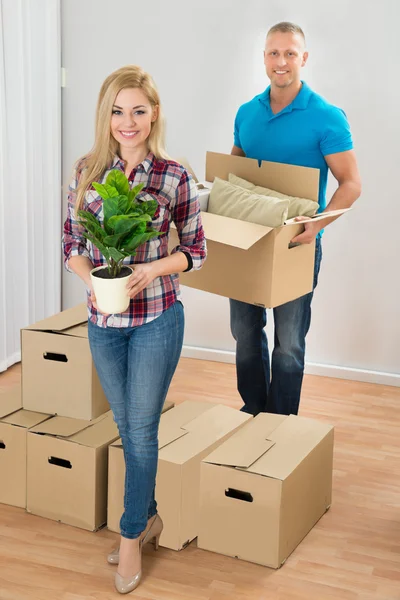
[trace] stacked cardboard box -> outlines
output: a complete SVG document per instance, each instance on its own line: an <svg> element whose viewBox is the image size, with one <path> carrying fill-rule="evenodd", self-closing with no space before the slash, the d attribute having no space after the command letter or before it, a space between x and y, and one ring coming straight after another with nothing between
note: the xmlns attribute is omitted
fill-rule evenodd
<svg viewBox="0 0 400 600"><path fill-rule="evenodd" d="M332 490L333 446L333 427L322 422L292 415L260 414L203 460L201 464L200 509L198 547L278 569L330 506Z"/></svg>
<svg viewBox="0 0 400 600"><path fill-rule="evenodd" d="M293 416L260 415L255 419L243 413L215 403L185 402L161 416L159 441L159 464L155 496L165 525L160 544L179 551L198 535L200 547L278 568L330 505L331 497L333 433L331 426ZM22 330L22 384L24 410L35 411L38 417L6 417L4 426L24 429L27 449L27 508L31 512L89 529L96 529L106 522L107 477L108 481L108 527L117 532L123 508L124 462L122 447L91 358L87 335L86 306L82 305ZM202 270L180 275L184 285L261 306L274 307L304 295L312 289L314 262L313 244L294 247L289 241L304 228L293 220L278 228L271 228L207 213L207 190L199 186L205 232L208 243L208 258ZM207 152L206 180L227 179L230 172L249 181L294 196L318 200L318 170ZM177 244L176 232L172 231L171 247Z"/></svg>
<svg viewBox="0 0 400 600"><path fill-rule="evenodd" d="M161 416L159 434L159 458L156 485L156 497L159 512L164 522L164 529L160 539L160 545L179 551L198 536L198 530L200 483L200 464L202 459L221 443L251 419L250 415L219 404L185 401ZM108 528L114 531L119 531L119 522L123 508L125 467L121 442L117 441L109 447L109 481Z"/></svg>
<svg viewBox="0 0 400 600"><path fill-rule="evenodd" d="M23 329L21 333L22 379L23 405L25 409L90 421L102 415L109 410L109 405L103 391L91 356L88 339L87 313L86 304L81 304Z"/></svg>
<svg viewBox="0 0 400 600"><path fill-rule="evenodd" d="M118 438L118 431L99 381L91 356L88 339L86 306L82 304L23 329L21 333L22 385L0 395L0 502L26 508L28 512L94 531L106 523L107 509L108 445ZM165 402L164 411L173 406L171 402Z"/></svg>
<svg viewBox="0 0 400 600"><path fill-rule="evenodd" d="M26 507L28 512L90 530L96 530L106 523L108 455L108 445L118 437L118 432L92 360L88 341L87 314L86 304L82 304L22 329L21 335L22 377L22 406L26 410L49 414L48 418L37 423L27 431L27 468L26 476L27 494Z"/></svg>
<svg viewBox="0 0 400 600"><path fill-rule="evenodd" d="M26 467L27 445L27 434L30 428L48 419L49 415L22 409L21 387L18 385L8 391L0 394L0 503L8 504L22 508L26 508Z"/></svg>

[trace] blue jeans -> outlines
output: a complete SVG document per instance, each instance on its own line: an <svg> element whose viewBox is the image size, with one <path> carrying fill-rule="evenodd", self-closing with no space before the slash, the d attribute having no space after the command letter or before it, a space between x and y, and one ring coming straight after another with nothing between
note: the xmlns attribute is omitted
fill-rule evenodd
<svg viewBox="0 0 400 600"><path fill-rule="evenodd" d="M260 307L230 299L231 323L231 331L236 343L236 363L238 390L244 403L242 411L255 415L261 412L267 412L287 415L298 414L304 370L305 340L311 321L311 303L313 296L313 292L273 309L275 332L274 348L272 354L272 366L270 362L267 337L264 330L267 320L266 310ZM314 290L317 284L322 255L321 239L317 237L316 244L314 275Z"/></svg>
<svg viewBox="0 0 400 600"><path fill-rule="evenodd" d="M89 322L89 339L92 356L103 388L112 410L122 442L126 467L124 505L124 511L120 522L121 536L131 539L139 537L146 527L148 519L156 514L155 485L158 461L158 432L160 417L169 386L179 360L183 342L184 320L183 306L178 300L159 317L148 323L137 327L103 328Z"/></svg>

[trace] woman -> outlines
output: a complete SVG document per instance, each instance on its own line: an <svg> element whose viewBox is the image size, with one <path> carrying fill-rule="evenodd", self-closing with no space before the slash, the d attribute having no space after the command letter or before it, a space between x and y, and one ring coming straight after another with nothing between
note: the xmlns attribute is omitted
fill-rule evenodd
<svg viewBox="0 0 400 600"><path fill-rule="evenodd" d="M87 286L89 339L92 355L102 386L109 401L123 444L126 467L124 510L120 524L121 533L120 548L108 557L109 562L119 563L115 581L116 590L127 594L138 586L141 576L141 549L144 543L155 539L157 548L162 525L157 509L154 492L158 458L158 426L165 398L179 359L183 340L184 319L177 273L201 268L206 256L206 247L195 185L184 167L170 160L164 150L163 118L158 93L150 76L137 66L128 66L115 71L104 82L98 99L95 141L92 152L77 162L71 184L63 238L64 256L67 269L77 274ZM103 315L98 309L91 285L90 270L107 263L96 247L83 238L83 227L76 218L77 210L83 207L102 219L102 201L91 185L92 181L104 182L111 168L125 172L132 187L140 183L146 184L137 199L156 199L159 205L151 226L166 233L141 246L134 258L125 260L125 264L134 264L134 271L127 286L131 302L125 314ZM168 237L171 219L175 223L181 244L168 256Z"/></svg>

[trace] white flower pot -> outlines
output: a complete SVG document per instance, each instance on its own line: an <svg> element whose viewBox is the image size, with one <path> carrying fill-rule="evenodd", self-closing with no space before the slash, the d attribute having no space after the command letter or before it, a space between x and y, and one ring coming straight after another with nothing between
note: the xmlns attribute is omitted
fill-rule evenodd
<svg viewBox="0 0 400 600"><path fill-rule="evenodd" d="M111 279L103 279L94 275L96 272L108 268L103 266L95 268L91 272L91 279L97 305L100 311L104 313L115 314L121 313L127 310L130 302L126 287L128 280L133 272L132 268L125 265L122 266L129 268L130 274L123 277Z"/></svg>

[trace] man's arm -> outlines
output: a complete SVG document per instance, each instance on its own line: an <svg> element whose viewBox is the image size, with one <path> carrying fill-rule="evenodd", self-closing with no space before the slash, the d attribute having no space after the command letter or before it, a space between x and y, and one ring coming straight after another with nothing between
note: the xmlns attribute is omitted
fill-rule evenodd
<svg viewBox="0 0 400 600"><path fill-rule="evenodd" d="M331 199L324 212L341 209L350 208L361 194L361 181L359 173L355 154L353 150L350 150L325 156L328 166L338 183L338 187ZM316 222L308 221L304 222L305 231L299 235L293 238L292 242L301 243L311 243L321 229L340 217L333 217L325 220ZM304 220L300 216L299 221Z"/></svg>
<svg viewBox="0 0 400 600"><path fill-rule="evenodd" d="M352 149L345 152L324 156L330 170L338 182L339 185L332 198L325 210L328 211L346 208L350 208L361 194L361 181L358 169L355 153ZM333 222L330 220L324 223Z"/></svg>
<svg viewBox="0 0 400 600"><path fill-rule="evenodd" d="M232 155L238 156L245 157L245 155L244 151L240 148L234 145L232 148L231 152L231 156Z"/></svg>

